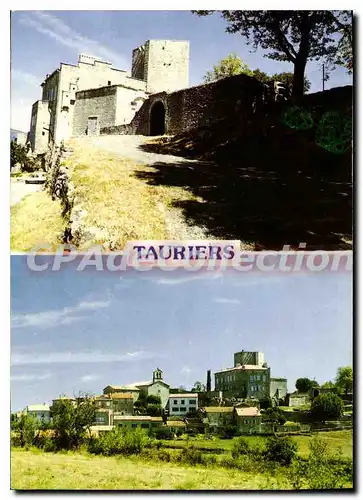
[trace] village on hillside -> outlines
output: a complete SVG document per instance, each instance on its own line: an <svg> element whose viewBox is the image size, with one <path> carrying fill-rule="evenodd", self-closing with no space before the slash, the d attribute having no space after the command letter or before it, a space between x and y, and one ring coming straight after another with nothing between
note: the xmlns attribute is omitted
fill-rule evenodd
<svg viewBox="0 0 363 500"><path fill-rule="evenodd" d="M241 435L309 432L313 429L344 429L352 427L352 391L347 392L341 397L344 404L344 411L332 418L328 415L322 419L311 416L311 404L320 395L332 394L337 397L338 388L330 384L321 387L314 381L307 379L299 379L296 384L299 389L292 393L287 393L287 379L272 377L267 363L262 352L241 351L234 354L234 366L215 372L215 386L213 391L211 385L211 371L208 369L206 385L196 382L194 387L188 391L185 387L173 388L164 380L162 369L155 369L151 380L124 385L107 385L101 395L93 395L63 396L53 399L52 404L30 404L21 412L16 413L13 418L19 419L23 413L46 425L52 422L52 412L60 403L68 402L74 406L88 400L94 407L94 421L89 430L95 434L111 430L116 427L139 428L151 431L162 428L167 428L166 434L178 436L184 433L197 434Z"/></svg>

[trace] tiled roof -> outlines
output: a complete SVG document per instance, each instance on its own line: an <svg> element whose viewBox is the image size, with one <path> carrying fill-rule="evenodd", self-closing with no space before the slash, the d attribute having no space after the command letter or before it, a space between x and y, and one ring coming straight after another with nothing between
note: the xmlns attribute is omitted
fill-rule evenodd
<svg viewBox="0 0 363 500"><path fill-rule="evenodd" d="M245 408L236 408L236 412L238 416L248 417L252 417L261 416L260 410L256 407L247 407Z"/></svg>
<svg viewBox="0 0 363 500"><path fill-rule="evenodd" d="M170 427L186 427L186 426L185 422L181 421L169 421L168 419L167 424L167 426Z"/></svg>
<svg viewBox="0 0 363 500"><path fill-rule="evenodd" d="M130 393L114 393L110 394L111 399L133 399L133 395Z"/></svg>
<svg viewBox="0 0 363 500"><path fill-rule="evenodd" d="M198 398L198 394L193 393L185 394L176 393L174 394L169 394L169 398Z"/></svg>
<svg viewBox="0 0 363 500"><path fill-rule="evenodd" d="M208 413L232 413L233 411L233 407L205 407L205 411Z"/></svg>
<svg viewBox="0 0 363 500"><path fill-rule="evenodd" d="M115 385L107 385L104 390L108 388L114 389L117 390L131 390L138 391L139 389L133 385L125 385L121 386Z"/></svg>

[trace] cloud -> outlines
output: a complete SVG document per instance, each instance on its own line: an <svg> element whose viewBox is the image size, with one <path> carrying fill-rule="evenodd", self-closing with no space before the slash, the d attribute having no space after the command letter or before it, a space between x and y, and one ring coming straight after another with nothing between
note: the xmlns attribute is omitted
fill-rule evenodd
<svg viewBox="0 0 363 500"><path fill-rule="evenodd" d="M180 373L186 375L190 375L190 374L193 370L188 366L183 366L181 370L180 369Z"/></svg>
<svg viewBox="0 0 363 500"><path fill-rule="evenodd" d="M84 382L89 382L97 380L101 377L97 375L93 375L91 374L89 375L85 375L80 378L81 381Z"/></svg>
<svg viewBox="0 0 363 500"><path fill-rule="evenodd" d="M23 83L27 86L34 86L38 88L41 84L43 80L42 79L42 78L24 71L16 69L12 69L11 74L12 80Z"/></svg>
<svg viewBox="0 0 363 500"><path fill-rule="evenodd" d="M85 52L91 55L97 56L110 62L116 63L123 66L125 65L125 59L118 53L112 50L108 47L97 41L84 36L71 28L59 18L52 14L40 11L33 11L23 15L20 19L20 23L33 28L40 33L49 37L58 43L76 50L79 52Z"/></svg>
<svg viewBox="0 0 363 500"><path fill-rule="evenodd" d="M183 277L173 278L160 278L155 281L156 284L165 285L177 285L187 283L192 281L201 280L213 280L221 278L222 274L215 272L209 274L205 274L205 272L200 272L199 274L186 276L183 273Z"/></svg>
<svg viewBox="0 0 363 500"><path fill-rule="evenodd" d="M87 311L97 311L102 308L107 308L111 302L108 301L90 301L86 302L81 302L73 307L68 307L58 310L40 312L36 313L20 314L12 316L12 327L15 328L32 327L45 328L56 325L67 325L87 318L87 316L77 314Z"/></svg>
<svg viewBox="0 0 363 500"><path fill-rule="evenodd" d="M61 363L65 364L76 363L99 363L122 362L127 362L138 361L144 359L154 358L157 355L143 351L124 353L105 353L94 351L88 352L52 352L39 354L37 353L12 353L11 360L11 366L25 365L46 364Z"/></svg>
<svg viewBox="0 0 363 500"><path fill-rule="evenodd" d="M22 374L11 376L11 380L14 381L30 382L39 381L47 379L51 377L51 373L47 373L43 374Z"/></svg>
<svg viewBox="0 0 363 500"><path fill-rule="evenodd" d="M213 299L214 304L215 303L228 304L240 304L240 302L238 299L226 298L225 298L222 297Z"/></svg>

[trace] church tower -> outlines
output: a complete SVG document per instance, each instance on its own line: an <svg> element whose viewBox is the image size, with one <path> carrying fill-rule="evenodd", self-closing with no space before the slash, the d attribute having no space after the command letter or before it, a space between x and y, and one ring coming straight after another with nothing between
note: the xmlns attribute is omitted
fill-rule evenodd
<svg viewBox="0 0 363 500"><path fill-rule="evenodd" d="M157 382L158 381L162 381L163 379L163 375L162 377L163 372L158 367L157 369L153 371L153 383Z"/></svg>

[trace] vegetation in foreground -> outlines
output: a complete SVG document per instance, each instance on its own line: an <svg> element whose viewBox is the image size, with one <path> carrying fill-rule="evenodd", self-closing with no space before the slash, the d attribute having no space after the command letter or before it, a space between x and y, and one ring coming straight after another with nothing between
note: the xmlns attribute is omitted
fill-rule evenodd
<svg viewBox="0 0 363 500"><path fill-rule="evenodd" d="M64 230L64 222L61 215L61 206L59 200L53 201L45 191L40 191L28 195L21 201L11 208L11 249L14 251L21 251L25 252L29 251L39 244L48 244L55 250L60 243Z"/></svg>
<svg viewBox="0 0 363 500"><path fill-rule="evenodd" d="M319 436L312 437L307 452L304 456L300 454L298 441L289 437L274 437L249 439L242 437L231 440L232 447L222 453L208 452L197 444L203 439L188 439L183 449L167 448L164 442L140 429L119 428L94 436L84 436L75 443L73 434L58 436L47 433L35 434L29 429L22 434L24 448L13 447L12 489L288 489L292 490L307 489L332 489L351 488L353 480L352 458L343 457L341 452L332 449L329 441ZM13 444L19 444L19 439L13 437ZM131 470L134 475L130 481Z"/></svg>

